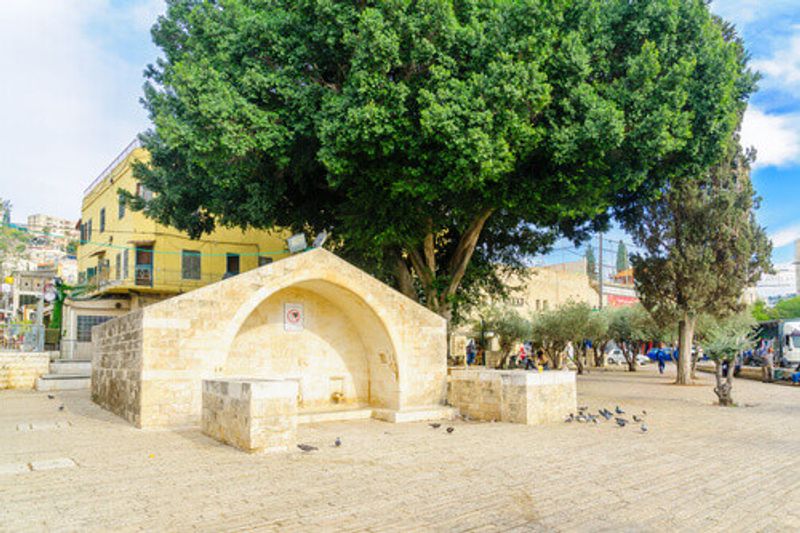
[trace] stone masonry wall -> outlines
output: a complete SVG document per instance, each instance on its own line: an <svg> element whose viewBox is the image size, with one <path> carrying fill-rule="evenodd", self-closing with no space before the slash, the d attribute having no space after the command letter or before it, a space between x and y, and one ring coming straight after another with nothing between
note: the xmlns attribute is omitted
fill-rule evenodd
<svg viewBox="0 0 800 533"><path fill-rule="evenodd" d="M0 389L33 389L37 378L49 371L50 356L49 352L39 353L30 353L22 352L20 353L8 353L0 354Z"/></svg>
<svg viewBox="0 0 800 533"><path fill-rule="evenodd" d="M450 405L458 408L462 414L477 420L498 421L527 424L538 424L559 421L567 414L575 411L577 400L574 372L555 371L540 373L517 370L506 371L496 370L469 370L455 370L451 371L448 399Z"/></svg>
<svg viewBox="0 0 800 533"><path fill-rule="evenodd" d="M142 385L141 380L143 340L142 310L137 310L94 327L92 331L93 345L92 374L92 398L94 402L122 417L137 426L141 425L141 405Z"/></svg>
<svg viewBox="0 0 800 533"><path fill-rule="evenodd" d="M202 429L204 433L220 441L248 452L268 452L287 451L295 446L297 422L297 382L286 380L258 380L216 379L203 381L203 394Z"/></svg>

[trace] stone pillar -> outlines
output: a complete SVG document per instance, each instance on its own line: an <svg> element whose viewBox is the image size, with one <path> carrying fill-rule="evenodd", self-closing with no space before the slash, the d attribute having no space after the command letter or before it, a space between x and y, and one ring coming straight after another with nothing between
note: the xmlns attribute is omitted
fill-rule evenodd
<svg viewBox="0 0 800 533"><path fill-rule="evenodd" d="M298 385L296 381L287 380L237 379L212 379L203 381L203 394L202 429L204 433L220 441L248 452L278 452L287 451L295 445L297 421L297 401Z"/></svg>

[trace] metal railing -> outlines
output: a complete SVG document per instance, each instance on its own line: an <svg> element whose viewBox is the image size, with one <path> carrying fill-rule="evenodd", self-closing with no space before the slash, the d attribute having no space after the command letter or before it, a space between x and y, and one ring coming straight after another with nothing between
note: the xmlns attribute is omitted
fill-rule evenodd
<svg viewBox="0 0 800 533"><path fill-rule="evenodd" d="M226 275L217 273L204 273L190 277L184 277L184 272L179 269L158 268L151 265L138 265L132 265L127 277L112 275L108 269L99 267L95 274L87 279L87 290L89 294L111 288L118 287L135 289L137 287L170 287L176 290L187 291L207 285L225 279Z"/></svg>
<svg viewBox="0 0 800 533"><path fill-rule="evenodd" d="M129 155L132 151L141 146L139 139L137 137L127 145L125 149L100 173L84 191L84 196L88 195L91 191L109 175L117 165Z"/></svg>

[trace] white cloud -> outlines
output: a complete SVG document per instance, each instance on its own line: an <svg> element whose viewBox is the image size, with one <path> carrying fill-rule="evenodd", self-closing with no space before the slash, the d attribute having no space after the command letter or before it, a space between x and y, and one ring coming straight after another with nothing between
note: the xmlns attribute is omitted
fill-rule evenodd
<svg viewBox="0 0 800 533"><path fill-rule="evenodd" d="M778 49L774 50L772 57L765 59L757 59L752 62L752 67L760 72L764 75L764 84L770 86L776 86L783 89L790 89L796 86L800 85L800 33L795 33L788 41L785 45Z"/></svg>
<svg viewBox="0 0 800 533"><path fill-rule="evenodd" d="M800 239L800 224L796 224L791 226L785 227L773 233L770 237L773 243L773 247L778 248L789 245Z"/></svg>
<svg viewBox="0 0 800 533"><path fill-rule="evenodd" d="M796 6L797 0L714 0L711 5L711 10L716 14L734 23L740 27L747 24L773 17L784 12L793 10Z"/></svg>
<svg viewBox="0 0 800 533"><path fill-rule="evenodd" d="M767 114L759 108L751 105L748 109L743 120L741 135L742 143L745 147L755 146L757 153L756 166L782 166L800 162L800 116L793 114Z"/></svg>
<svg viewBox="0 0 800 533"><path fill-rule="evenodd" d="M129 64L111 42L105 42L109 29L102 36L95 30L108 21L116 33L122 25L119 17L127 17L128 38L148 40L148 35L139 29L146 19L155 20L154 7L161 2L149 2L119 11L112 9L110 0L3 0L0 12L0 70L3 74L3 82L0 86L0 101L4 106L0 131L0 197L10 198L14 205L14 219L23 221L27 214L42 212L78 219L83 189L137 133L147 127L147 116L138 101L141 92L143 64Z"/></svg>

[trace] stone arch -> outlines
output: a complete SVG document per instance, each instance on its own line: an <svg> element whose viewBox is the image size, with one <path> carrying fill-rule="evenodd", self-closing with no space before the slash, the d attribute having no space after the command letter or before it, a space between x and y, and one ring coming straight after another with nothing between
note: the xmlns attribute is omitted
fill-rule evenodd
<svg viewBox="0 0 800 533"><path fill-rule="evenodd" d="M398 362L398 348L391 329L378 310L357 293L358 289L320 278L307 278L276 286L265 286L258 289L239 306L224 333L224 359L218 373L227 376L290 379L299 381L299 411L308 412L371 407L398 409L400 402L400 366ZM304 306L305 324L302 332L284 331L283 312L286 303L300 303Z"/></svg>

